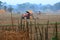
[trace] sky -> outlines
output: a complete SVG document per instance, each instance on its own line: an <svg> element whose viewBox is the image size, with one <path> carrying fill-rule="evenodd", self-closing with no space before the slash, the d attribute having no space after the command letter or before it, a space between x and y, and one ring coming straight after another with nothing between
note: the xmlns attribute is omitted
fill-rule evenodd
<svg viewBox="0 0 60 40"><path fill-rule="evenodd" d="M0 1L5 2L12 5L20 4L28 2L31 3L40 4L40 3L44 5L49 4L53 5L54 4L58 2L60 2L60 0L0 0Z"/></svg>

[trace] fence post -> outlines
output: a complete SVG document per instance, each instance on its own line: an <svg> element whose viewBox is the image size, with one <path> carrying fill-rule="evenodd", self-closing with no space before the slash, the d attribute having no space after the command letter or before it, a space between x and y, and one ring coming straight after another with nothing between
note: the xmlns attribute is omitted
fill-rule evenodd
<svg viewBox="0 0 60 40"><path fill-rule="evenodd" d="M12 11L11 13L11 18L12 26L13 28L13 22Z"/></svg>
<svg viewBox="0 0 60 40"><path fill-rule="evenodd" d="M48 40L48 29L49 21L48 19L47 26L45 29L45 40Z"/></svg>
<svg viewBox="0 0 60 40"><path fill-rule="evenodd" d="M38 35L40 34L39 23L38 21L37 25L38 31L39 29L39 34ZM38 38L38 40L40 40L40 35Z"/></svg>
<svg viewBox="0 0 60 40"><path fill-rule="evenodd" d="M56 27L55 25L56 29L56 37L57 39L55 40L58 40L58 34L57 25L57 21L56 23Z"/></svg>
<svg viewBox="0 0 60 40"><path fill-rule="evenodd" d="M19 31L22 30L22 19L21 17L20 25L19 29L20 27Z"/></svg>
<svg viewBox="0 0 60 40"><path fill-rule="evenodd" d="M32 40L32 22L30 18L30 31L31 29L30 34L31 39L29 40Z"/></svg>
<svg viewBox="0 0 60 40"><path fill-rule="evenodd" d="M57 25L57 21L55 24L55 28L56 34L55 35L55 39L58 40L58 34Z"/></svg>
<svg viewBox="0 0 60 40"><path fill-rule="evenodd" d="M27 30L26 26L27 28L27 20L25 16L24 20L25 18L24 22L25 20L25 29Z"/></svg>
<svg viewBox="0 0 60 40"><path fill-rule="evenodd" d="M52 40L58 40L58 32L57 25L57 21L55 24L55 33L54 31L55 35L56 36L53 36Z"/></svg>
<svg viewBox="0 0 60 40"><path fill-rule="evenodd" d="M39 32L40 38L39 40L43 40L43 32L42 32L41 31L38 25ZM40 24L39 23L39 25L40 25ZM43 31L43 28L42 30Z"/></svg>
<svg viewBox="0 0 60 40"><path fill-rule="evenodd" d="M44 40L43 33L43 24L42 27L42 40Z"/></svg>
<svg viewBox="0 0 60 40"><path fill-rule="evenodd" d="M36 40L38 40L38 35L37 30L37 26L36 22L37 22L35 18L35 30L36 36Z"/></svg>
<svg viewBox="0 0 60 40"><path fill-rule="evenodd" d="M28 38L29 40L29 28L28 24L29 24L27 19L27 24L26 25L27 31L26 29Z"/></svg>
<svg viewBox="0 0 60 40"><path fill-rule="evenodd" d="M19 18L18 20L18 29L17 27L16 31L19 31L20 28L19 23Z"/></svg>

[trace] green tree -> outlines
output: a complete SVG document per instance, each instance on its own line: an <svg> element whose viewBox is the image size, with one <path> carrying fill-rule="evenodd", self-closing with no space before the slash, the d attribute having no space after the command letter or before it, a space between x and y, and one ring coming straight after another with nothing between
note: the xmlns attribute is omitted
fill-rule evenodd
<svg viewBox="0 0 60 40"><path fill-rule="evenodd" d="M12 6L10 5L8 9L9 12L12 12L13 10Z"/></svg>
<svg viewBox="0 0 60 40"><path fill-rule="evenodd" d="M4 6L4 10L6 11L7 10L7 6Z"/></svg>
<svg viewBox="0 0 60 40"><path fill-rule="evenodd" d="M2 3L4 2L0 1L0 10L2 7Z"/></svg>

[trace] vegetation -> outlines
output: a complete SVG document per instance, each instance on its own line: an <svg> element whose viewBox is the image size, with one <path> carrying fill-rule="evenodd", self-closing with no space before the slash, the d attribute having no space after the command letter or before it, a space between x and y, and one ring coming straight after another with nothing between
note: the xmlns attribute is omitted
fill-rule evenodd
<svg viewBox="0 0 60 40"><path fill-rule="evenodd" d="M12 5L7 6L5 5L6 6L2 5L4 3L0 1L0 10L4 8L5 12L6 12L8 13L4 14L0 14L0 39L3 40L60 40L60 15L55 16L57 15L53 16L55 15L39 15L35 16L33 13L34 17L38 17L39 18L29 19L23 19L21 18L21 14L16 15L18 14L14 15L16 14L12 14L14 13L13 11L15 10L19 11L18 10L21 11L26 11L28 9L29 10L30 9L34 11L39 11L39 14L41 12L38 10L42 9L41 10L51 9L49 10L59 10L60 8L59 9L60 3L57 3L52 6L50 5L45 5L47 6L43 5L40 5L27 3L26 5L26 3L22 4L18 4L16 10L15 8L14 9ZM11 13L11 14L7 14L10 13ZM6 11L10 11L8 12ZM19 13L21 12L19 12L17 12ZM3 6L3 7L2 8L2 6ZM26 9L26 7L27 7L27 8ZM57 9L57 7L58 7L58 8ZM52 22L52 20L53 20L53 21ZM58 22L57 23L57 21L58 21ZM15 7L15 6L14 6L14 7Z"/></svg>
<svg viewBox="0 0 60 40"><path fill-rule="evenodd" d="M6 11L7 10L8 12L9 7L12 6L14 10L12 11L14 12L18 12L25 13L25 11L30 10L34 10L32 11L37 12L41 10L44 12L48 10L49 11L54 11L54 12L58 10L60 10L60 2L56 3L53 5L48 4L46 5L39 4L39 5L36 4L26 3L14 5L6 5L8 4L0 1L0 9L4 9Z"/></svg>
<svg viewBox="0 0 60 40"><path fill-rule="evenodd" d="M50 24L49 24L51 22L47 21L47 24L45 24L45 27L44 24L43 25L39 24L36 20L34 21L34 25L32 20L28 21L28 20L25 20L25 22L23 22L24 20L21 20L21 22L18 25L13 25L13 26L10 25L0 25L1 28L0 28L0 30L10 31L13 30L13 31L18 32L19 29L19 33L20 31L27 31L30 34L29 37L31 37L31 40L33 40L33 38L37 40L42 40L44 38L44 35L45 35L45 40L50 40L52 36L53 37L52 33L53 34L53 30L52 29L54 29L53 27L55 27L55 30L58 30L56 29L57 26L59 24L55 22L55 23L52 24L51 26L49 26ZM54 32L54 34L55 34L55 32L57 32L59 36L60 33L57 32L57 31ZM51 27L52 25L55 25L55 26ZM33 37L33 34L34 34L34 37ZM48 36L49 38L47 39ZM24 25L24 23L26 24ZM19 27L18 25L20 25ZM50 29L49 27L51 27ZM13 27L11 28L11 27ZM19 28L17 29L17 28ZM31 31L29 32L29 31ZM40 35L38 36L38 35ZM55 37L55 35L54 36ZM56 37L57 38L57 36ZM42 28L42 29L41 29ZM44 30L45 30L45 31ZM52 31L51 31L52 30ZM60 31L59 31L60 32ZM43 36L42 36L43 35ZM50 35L51 35L51 36Z"/></svg>

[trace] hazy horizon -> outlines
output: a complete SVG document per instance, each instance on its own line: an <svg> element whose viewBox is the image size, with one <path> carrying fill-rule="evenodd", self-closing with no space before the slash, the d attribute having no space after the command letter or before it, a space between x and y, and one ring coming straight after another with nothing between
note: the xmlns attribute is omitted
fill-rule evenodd
<svg viewBox="0 0 60 40"><path fill-rule="evenodd" d="M29 2L30 3L37 4L41 4L45 5L48 4L53 5L58 2L60 2L60 0L0 0L0 1L5 2L8 4L13 5L25 3Z"/></svg>

